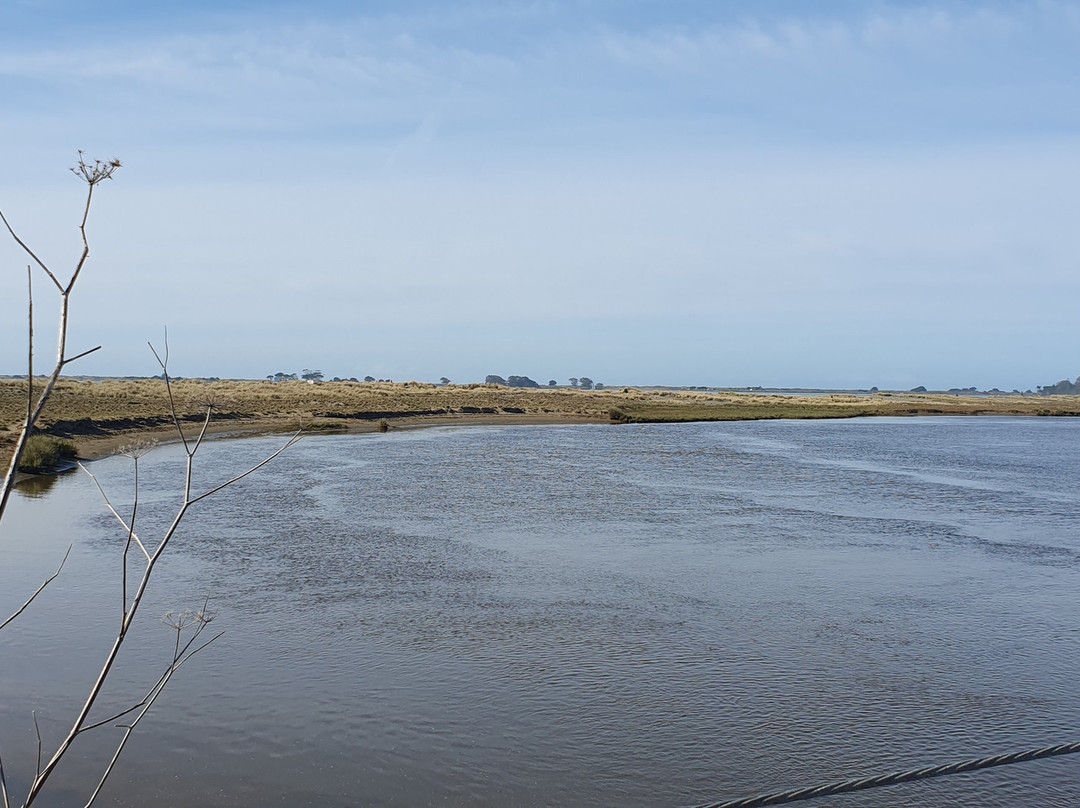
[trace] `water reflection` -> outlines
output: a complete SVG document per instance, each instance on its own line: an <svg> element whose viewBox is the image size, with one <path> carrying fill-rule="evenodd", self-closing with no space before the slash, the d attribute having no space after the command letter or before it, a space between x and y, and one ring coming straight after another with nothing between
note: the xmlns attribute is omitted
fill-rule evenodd
<svg viewBox="0 0 1080 808"><path fill-rule="evenodd" d="M53 490L60 475L59 474L37 475L28 474L21 477L16 483L14 489L17 494L29 499L42 499ZM60 474L70 474L72 470L68 470Z"/></svg>

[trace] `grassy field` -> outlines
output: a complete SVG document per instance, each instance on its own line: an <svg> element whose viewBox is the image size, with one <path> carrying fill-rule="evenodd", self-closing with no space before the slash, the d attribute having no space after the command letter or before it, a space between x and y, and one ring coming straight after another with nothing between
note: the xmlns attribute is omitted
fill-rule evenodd
<svg viewBox="0 0 1080 808"><path fill-rule="evenodd" d="M172 387L179 416L193 425L200 419L206 401L214 401L216 430L375 430L384 421L392 427L425 422L470 421L513 422L569 419L624 423L797 418L840 418L876 415L1080 415L1080 397L957 397L952 395L879 393L871 396L836 395L805 397L752 394L638 390L630 388L587 391L576 389L516 389L492 385L434 385L418 383L325 383L249 381L211 383L181 380ZM39 425L43 432L74 440L81 450L96 441L168 429L170 422L165 384L157 380L88 382L60 381ZM0 380L0 451L6 456L25 406L25 381Z"/></svg>

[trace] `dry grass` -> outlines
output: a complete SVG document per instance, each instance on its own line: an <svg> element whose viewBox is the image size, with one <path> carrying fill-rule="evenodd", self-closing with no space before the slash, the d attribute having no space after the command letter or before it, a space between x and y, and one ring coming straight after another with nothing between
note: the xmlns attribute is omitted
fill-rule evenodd
<svg viewBox="0 0 1080 808"><path fill-rule="evenodd" d="M218 420L231 428L295 428L299 423L320 430L363 427L375 429L380 420L411 418L565 418L642 422L758 419L767 418L839 418L866 415L991 414L1034 415L1080 415L1080 397L1029 397L1009 396L974 398L927 394L838 395L814 397L638 390L515 389L490 385L434 385L418 383L326 383L314 385L303 382L207 382L182 380L173 384L179 416L197 421L207 400L214 401ZM157 380L88 382L61 380L38 426L44 431L81 442L86 439L168 427L170 421L165 385ZM25 407L25 382L0 380L0 439L9 441Z"/></svg>

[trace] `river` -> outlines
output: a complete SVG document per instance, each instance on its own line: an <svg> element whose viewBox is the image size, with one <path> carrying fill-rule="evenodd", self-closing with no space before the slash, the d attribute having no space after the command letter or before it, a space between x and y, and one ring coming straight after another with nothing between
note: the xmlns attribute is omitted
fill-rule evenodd
<svg viewBox="0 0 1080 808"><path fill-rule="evenodd" d="M224 636L183 667L135 734L99 804L125 806L583 805L676 806L1080 740L1080 459L1080 419L879 418L679 425L467 427L308 437L261 471L194 509L169 549L105 702L121 710L160 674L173 640L161 613L209 605ZM15 496L0 532L0 613L9 614L74 545L63 574L23 617L0 633L0 748L10 789L23 793L34 765L35 712L46 744L55 742L91 679L120 616L119 562L124 536L81 471ZM1080 804L1080 755L828 799L828 805L1047 806ZM183 452L164 445L141 460L140 533L152 542L175 508ZM40 806L75 806L120 735L108 727L80 739ZM213 485L272 451L279 437L211 441L200 452L196 489ZM89 464L122 512L130 508L131 460L117 456Z"/></svg>

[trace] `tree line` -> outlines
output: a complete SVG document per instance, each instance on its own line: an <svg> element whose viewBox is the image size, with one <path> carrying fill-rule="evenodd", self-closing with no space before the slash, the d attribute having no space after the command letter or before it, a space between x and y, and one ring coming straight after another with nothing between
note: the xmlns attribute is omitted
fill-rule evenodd
<svg viewBox="0 0 1080 808"><path fill-rule="evenodd" d="M325 375L321 370L305 368L299 373L277 372L266 376L267 380L277 383L289 381L303 380L311 382L321 382L325 380ZM541 388L541 384L527 376L519 375L512 375L505 378L494 374L489 374L485 379L486 384L496 384L516 388ZM595 382L590 377L573 377L568 380L571 387L586 390L601 390L605 387L603 383ZM335 376L329 381L338 382L361 382L356 377L340 378ZM378 379L369 375L363 378L362 382L392 382L392 379ZM444 386L451 384L451 380L443 375L438 382ZM558 382L552 379L547 382L548 387L553 388L558 386Z"/></svg>
<svg viewBox="0 0 1080 808"><path fill-rule="evenodd" d="M540 384L527 376L512 375L506 378L490 373L485 379L485 384L495 384L517 388L540 388ZM588 390L597 389L604 389L604 385L600 383L595 383L589 377L575 377L569 379L571 387ZM557 381L553 379L548 381L547 387L558 387ZM444 376L444 384L449 382Z"/></svg>

